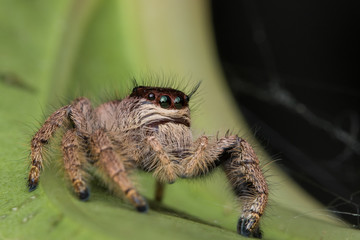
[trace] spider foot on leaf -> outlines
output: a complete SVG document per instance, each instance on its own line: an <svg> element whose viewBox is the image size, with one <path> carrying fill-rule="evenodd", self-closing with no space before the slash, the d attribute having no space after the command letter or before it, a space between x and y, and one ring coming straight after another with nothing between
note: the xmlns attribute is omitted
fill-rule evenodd
<svg viewBox="0 0 360 240"><path fill-rule="evenodd" d="M85 188L85 190L79 192L78 195L79 199L82 201L88 201L90 196L90 192L88 188Z"/></svg>
<svg viewBox="0 0 360 240"><path fill-rule="evenodd" d="M139 206L136 208L138 212L145 213L148 211L148 205L146 204L147 205Z"/></svg>
<svg viewBox="0 0 360 240"><path fill-rule="evenodd" d="M138 192L133 189L130 189L126 194L127 197L130 201L136 208L138 212L146 213L148 210L148 206L147 202Z"/></svg>
<svg viewBox="0 0 360 240"><path fill-rule="evenodd" d="M90 196L90 192L84 181L80 179L75 179L77 180L73 180L73 186L76 194L81 201L86 201L88 200Z"/></svg>
<svg viewBox="0 0 360 240"><path fill-rule="evenodd" d="M257 225L254 229L253 226L256 221L253 219L248 219L241 217L238 222L237 229L238 234L239 234L245 237L252 237L261 239L262 237L262 233L259 227Z"/></svg>
<svg viewBox="0 0 360 240"><path fill-rule="evenodd" d="M28 188L29 192L31 192L35 190L37 188L38 182L33 180L34 179L29 179L28 182Z"/></svg>

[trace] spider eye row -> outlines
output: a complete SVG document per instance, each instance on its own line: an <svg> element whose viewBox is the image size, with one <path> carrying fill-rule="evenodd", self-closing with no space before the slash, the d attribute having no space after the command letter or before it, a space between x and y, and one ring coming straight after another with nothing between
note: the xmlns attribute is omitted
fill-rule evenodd
<svg viewBox="0 0 360 240"><path fill-rule="evenodd" d="M159 99L159 105L163 108L167 109L167 108L171 107L172 103L172 102L171 98L167 95L161 95ZM185 103L183 97L179 96L176 96L173 102L174 106L176 109L180 109L184 107ZM154 93L149 93L147 97L147 99L152 101L156 98ZM185 101L187 101L189 100L188 96L185 96Z"/></svg>

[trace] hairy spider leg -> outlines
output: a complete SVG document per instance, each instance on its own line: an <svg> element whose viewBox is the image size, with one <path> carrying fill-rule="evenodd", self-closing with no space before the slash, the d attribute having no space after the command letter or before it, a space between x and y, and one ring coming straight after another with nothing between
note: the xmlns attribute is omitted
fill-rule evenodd
<svg viewBox="0 0 360 240"><path fill-rule="evenodd" d="M214 168L217 164L215 163L219 156L223 151L222 147L217 149L212 147L208 147L208 137L204 136L201 136L193 143L196 148L192 155L182 160L182 172L179 173L179 176L185 178L198 177L196 176L204 175ZM156 188L155 193L155 200L159 202L163 199L164 186L163 181L157 180ZM163 153L162 147L158 146L157 148L161 149L161 155L167 155L167 153ZM169 178L166 176L167 172L165 172L162 177L165 178Z"/></svg>
<svg viewBox="0 0 360 240"><path fill-rule="evenodd" d="M70 114L71 117L75 126L82 137L86 142L87 146L90 146L92 153L94 153L89 155L93 158L94 163L102 167L108 177L117 184L131 203L136 207L138 211L142 212L147 210L147 203L143 198L135 189L132 183L128 178L123 164L115 150L113 145L105 130L100 129L96 130L90 126L97 126L92 124L95 117L92 109L90 100L83 98L79 98L74 105L73 110ZM100 160L97 163L96 160Z"/></svg>
<svg viewBox="0 0 360 240"><path fill-rule="evenodd" d="M196 146L196 148L192 155L188 157L183 161L185 166L184 177L189 178L207 174L211 170L217 166L219 162L218 158L223 152L223 148L215 145L211 143L209 144L208 136L201 136L194 142L194 146Z"/></svg>
<svg viewBox="0 0 360 240"><path fill-rule="evenodd" d="M109 137L105 131L101 129L97 129L90 137L90 145L92 152L92 156L99 160L94 163L103 169L107 176L118 185L124 194L127 199L134 205L139 212L146 212L148 208L147 202L136 190L134 186L127 176L123 162L119 159L119 155L115 151L114 147Z"/></svg>
<svg viewBox="0 0 360 240"><path fill-rule="evenodd" d="M73 185L74 190L80 200L86 201L89 197L89 191L84 180L82 170L83 164L80 157L80 151L79 151L81 147L79 143L78 138L76 134L76 129L71 129L66 132L63 137L62 142L62 148L65 170L69 177Z"/></svg>
<svg viewBox="0 0 360 240"><path fill-rule="evenodd" d="M76 99L72 102L71 107L69 110L68 115L74 128L68 131L64 134L62 143L63 157L65 169L73 185L74 190L80 200L87 201L90 195L88 188L84 179L85 173L83 170L86 160L85 156L82 155L81 150L85 149L85 146L88 146L88 141L90 134L92 130L92 122L94 118L93 114L93 110L91 105L91 101L86 98L82 97Z"/></svg>
<svg viewBox="0 0 360 240"><path fill-rule="evenodd" d="M242 214L238 222L237 230L239 234L246 236L252 235L254 237L261 238L262 236L259 226L259 222L260 218L264 212L268 199L268 187L264 177L259 166L259 161L253 149L248 142L239 138L236 147L227 152L231 154L228 160L224 159L224 170L229 180L238 199L243 201Z"/></svg>
<svg viewBox="0 0 360 240"><path fill-rule="evenodd" d="M45 144L47 144L50 139L54 134L57 129L63 125L67 118L68 108L69 110L70 104L61 108L56 111L49 117L38 131L34 136L31 141L31 167L28 178L28 183L29 191L35 190L38 184L40 175L40 171L43 167L43 148Z"/></svg>
<svg viewBox="0 0 360 240"><path fill-rule="evenodd" d="M147 138L148 143L151 147L155 153L158 160L153 162L158 164L155 166L154 176L161 182L171 183L175 182L175 181L182 170L182 166L179 164L170 160L170 156L168 154L163 148L161 144L157 138L153 136L151 136Z"/></svg>
<svg viewBox="0 0 360 240"><path fill-rule="evenodd" d="M195 142L196 148L192 156L188 157L184 162L185 168L185 172L184 177L189 178L204 175L222 163L226 175L229 180L232 187L239 200L243 202L242 214L238 222L238 233L244 236L251 236L261 238L261 232L259 228L259 222L260 218L263 213L267 203L268 195L268 188L264 177L259 166L259 161L251 146L244 140L236 136L230 136L222 138L215 142L210 142L206 136L202 136Z"/></svg>
<svg viewBox="0 0 360 240"><path fill-rule="evenodd" d="M43 147L47 144L58 128L62 127L69 119L74 125L74 127L78 129L80 136L81 134L86 141L86 137L90 131L90 124L88 124L91 118L92 111L91 110L91 104L89 100L85 98L78 98L73 101L71 105L67 105L59 109L52 114L45 122L34 136L31 141L31 167L28 178L28 183L29 191L35 190L39 182L40 172L43 167L44 158L43 157Z"/></svg>
<svg viewBox="0 0 360 240"><path fill-rule="evenodd" d="M95 116L94 115L92 106L90 100L86 98L82 97L76 99L72 102L71 107L69 110L69 114L68 114L74 126L77 130L77 135L83 139L85 145L89 144L87 142L89 138L91 132L93 131L92 126L93 125Z"/></svg>

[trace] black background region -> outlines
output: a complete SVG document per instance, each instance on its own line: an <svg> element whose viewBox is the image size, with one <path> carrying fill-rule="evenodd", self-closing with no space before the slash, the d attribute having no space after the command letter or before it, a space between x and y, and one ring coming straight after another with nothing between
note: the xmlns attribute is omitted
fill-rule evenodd
<svg viewBox="0 0 360 240"><path fill-rule="evenodd" d="M360 187L360 127L359 60L360 54L359 47L360 41L359 37L360 15L357 1L290 1L286 0L274 1L243 0L239 1L212 1L213 22L216 38L218 51L226 77L242 112L264 146L272 155L281 160L277 163L304 188L340 217L347 220L355 227L359 227Z"/></svg>

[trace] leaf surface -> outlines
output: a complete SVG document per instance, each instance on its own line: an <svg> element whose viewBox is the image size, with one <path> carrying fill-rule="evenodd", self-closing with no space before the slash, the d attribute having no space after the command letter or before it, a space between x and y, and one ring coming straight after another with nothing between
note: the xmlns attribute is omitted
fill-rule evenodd
<svg viewBox="0 0 360 240"><path fill-rule="evenodd" d="M85 95L100 103L101 97L108 98L106 92L123 94L129 90L129 77L133 74L143 75L153 71L172 75L192 73L190 79L203 80L202 107L194 116L194 131L200 133L205 131L215 135L217 130L225 131L229 128L243 129L244 135L248 134L246 127L230 96L217 61L210 30L208 5L203 1L117 1L113 0L47 1L2 0L0 11L0 129L0 239L205 239L241 239L235 232L239 211L222 172L218 171L207 179L196 181L180 181L167 187L163 206L154 204L148 214L137 213L133 208L109 192L94 180L91 190L91 200L85 203L76 200L64 179L59 151L55 141L48 153L48 162L41 177L41 184L36 191L29 193L26 186L26 179L29 168L29 144L31 137L50 112L78 95ZM262 223L264 234L267 239L338 239L342 238L355 239L360 237L358 232L328 221L314 219L314 215L322 213L323 209L275 169L271 173L278 176L271 179L281 187L273 187L271 203ZM138 182L140 190L150 201L153 197L154 181L149 174L139 173Z"/></svg>

